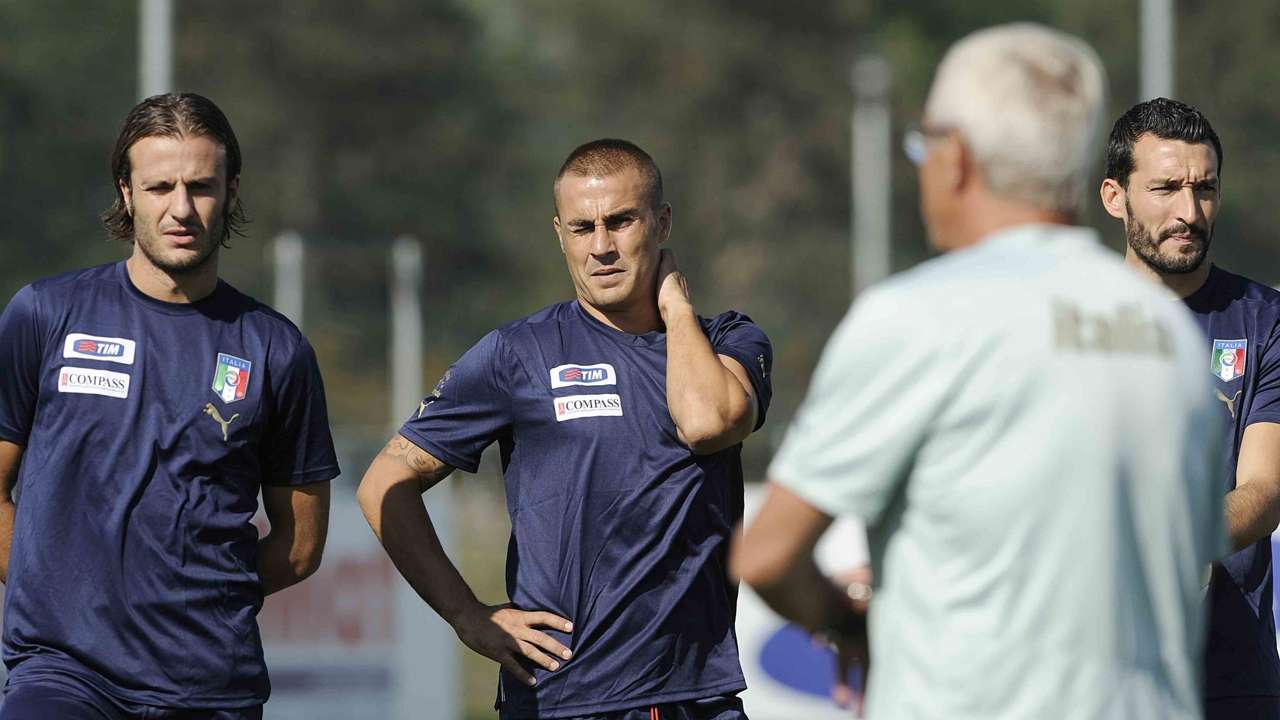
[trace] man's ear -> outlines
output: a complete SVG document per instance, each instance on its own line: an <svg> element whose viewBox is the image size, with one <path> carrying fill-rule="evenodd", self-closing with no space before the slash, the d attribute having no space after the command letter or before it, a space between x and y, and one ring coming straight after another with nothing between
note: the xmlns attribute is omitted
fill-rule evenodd
<svg viewBox="0 0 1280 720"><path fill-rule="evenodd" d="M563 255L564 251L565 253L561 231L561 225L560 220L557 213L557 215L553 216L553 228L556 235L559 246Z"/></svg>
<svg viewBox="0 0 1280 720"><path fill-rule="evenodd" d="M1100 196L1104 209L1113 217L1124 221L1128 221L1126 203L1126 190L1115 179L1105 178L1100 187Z"/></svg>
<svg viewBox="0 0 1280 720"><path fill-rule="evenodd" d="M658 242L659 246L665 244L669 238L672 227L672 209L669 203L663 203L658 212L659 233Z"/></svg>
<svg viewBox="0 0 1280 720"><path fill-rule="evenodd" d="M955 132L950 132L938 139L935 146L930 152L937 155L938 174L943 188L952 193L960 193L977 180L978 169L971 152L959 134Z"/></svg>
<svg viewBox="0 0 1280 720"><path fill-rule="evenodd" d="M228 180L227 191L227 196L226 203L228 207L232 206L238 198L240 178L238 175Z"/></svg>
<svg viewBox="0 0 1280 720"><path fill-rule="evenodd" d="M129 183L122 179L117 181L117 185L124 203L127 214L131 217L133 216L131 187L130 189Z"/></svg>

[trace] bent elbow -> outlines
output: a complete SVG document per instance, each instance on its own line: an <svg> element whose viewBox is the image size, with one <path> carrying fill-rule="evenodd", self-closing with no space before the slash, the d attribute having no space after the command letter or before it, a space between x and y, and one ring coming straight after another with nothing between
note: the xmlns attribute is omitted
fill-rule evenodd
<svg viewBox="0 0 1280 720"><path fill-rule="evenodd" d="M358 504L366 517L370 517L371 512L377 508L381 502L384 492L370 475L366 474L361 481L357 489L356 496Z"/></svg>
<svg viewBox="0 0 1280 720"><path fill-rule="evenodd" d="M740 432L733 421L716 418L709 418L677 427L679 439L696 455L709 455L740 443L745 438L745 433Z"/></svg>
<svg viewBox="0 0 1280 720"><path fill-rule="evenodd" d="M754 588L767 587L777 582L777 574L762 553L756 552L748 539L739 539L734 545L731 551L729 566L729 573L731 577Z"/></svg>
<svg viewBox="0 0 1280 720"><path fill-rule="evenodd" d="M303 580L315 574L320 569L323 553L323 547L317 547L302 553L293 559L291 563L294 574L299 581Z"/></svg>

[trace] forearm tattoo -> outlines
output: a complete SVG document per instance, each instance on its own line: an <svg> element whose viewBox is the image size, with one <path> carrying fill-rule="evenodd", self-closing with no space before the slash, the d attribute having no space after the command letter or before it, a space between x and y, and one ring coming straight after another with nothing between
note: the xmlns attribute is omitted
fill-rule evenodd
<svg viewBox="0 0 1280 720"><path fill-rule="evenodd" d="M440 461L433 456L402 437L396 436L391 439L384 448L381 454L408 467L417 477L420 488L424 491L441 480L449 474L453 468Z"/></svg>

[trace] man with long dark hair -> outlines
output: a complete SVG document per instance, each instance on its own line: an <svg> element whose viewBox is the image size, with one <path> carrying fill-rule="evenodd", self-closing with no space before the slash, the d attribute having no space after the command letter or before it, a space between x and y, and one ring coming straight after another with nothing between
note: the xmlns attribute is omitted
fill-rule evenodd
<svg viewBox="0 0 1280 720"><path fill-rule="evenodd" d="M1213 565L1209 592L1211 611L1206 656L1206 717L1212 719L1280 718L1280 670L1273 613L1271 534L1280 522L1280 292L1207 263L1221 200L1222 143L1206 117L1195 108L1161 97L1135 106L1115 121L1108 146L1106 176L1099 191L1106 211L1123 222L1127 239L1126 262L1181 297L1206 334L1203 351L1226 430L1221 480L1232 553Z"/></svg>
<svg viewBox="0 0 1280 720"><path fill-rule="evenodd" d="M169 94L147 98L128 114L111 157L116 202L103 219L113 237L133 244L129 259L36 281L20 290L0 317L0 574L6 585L3 650L9 673L0 718L259 718L270 691L255 617L264 596L300 581L318 567L327 528L329 481L338 474L316 358L293 323L217 278L219 251L245 220L239 201L241 155L232 127L215 104L196 94ZM260 490L272 531L260 540L252 522Z"/></svg>

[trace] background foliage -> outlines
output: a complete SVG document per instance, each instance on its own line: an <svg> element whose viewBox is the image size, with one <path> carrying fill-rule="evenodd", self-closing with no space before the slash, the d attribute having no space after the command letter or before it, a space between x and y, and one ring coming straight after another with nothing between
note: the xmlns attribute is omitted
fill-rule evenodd
<svg viewBox="0 0 1280 720"><path fill-rule="evenodd" d="M246 157L241 189L253 224L223 257L224 276L251 295L272 297L264 246L279 232L297 229L311 243L306 331L319 352L348 475L352 484L388 430L388 418L409 413L418 399L387 397L387 246L396 235L415 234L427 250L425 387L486 330L572 294L551 227L551 178L569 149L596 136L621 136L638 142L659 161L676 215L672 242L704 316L734 307L755 317L775 343L775 401L765 438L747 442L748 470L757 479L802 393L825 338L849 305L849 63L861 53L881 52L893 63L895 128L916 121L933 68L948 45L971 30L997 22L1035 19L1081 35L1095 46L1109 69L1113 117L1137 100L1138 0L907 0L714 1L462 0L341 2L330 0L183 2L176 3L176 86L213 97L233 120ZM126 248L108 241L97 217L112 199L107 157L121 121L137 98L137 3L82 0L0 1L0 296L7 298L34 278L125 256ZM1280 281L1280 256L1272 233L1280 218L1267 178L1280 171L1280 146L1274 140L1280 95L1266 90L1280 65L1280 5L1270 0L1178 0L1177 95L1208 113L1225 144L1224 205L1214 250L1218 262L1271 284ZM899 155L893 169L895 268L907 268L930 255L917 214L914 173ZM1088 218L1118 250L1120 229L1096 209ZM472 695L486 704L493 676L483 667ZM501 554L501 536L483 542L484 557ZM479 582L500 594L500 570Z"/></svg>
<svg viewBox="0 0 1280 720"><path fill-rule="evenodd" d="M349 424L383 428L390 414L385 398L386 245L397 234L415 234L428 250L426 385L490 327L568 296L570 289L550 227L550 180L563 156L578 143L598 136L626 136L649 150L662 166L676 221L672 241L705 315L732 307L748 312L770 332L778 354L772 440L798 401L824 338L848 306L850 61L862 52L881 51L893 62L895 125L916 120L932 70L947 45L973 28L1014 19L1037 19L1083 35L1108 64L1115 114L1137 99L1137 1L1065 0L877 3L853 0L626 3L583 0L435 0L427 4L381 0L353 6L331 0L225 1L176 4L176 86L205 94L222 104L237 129L246 159L242 190L254 224L224 257L225 276L249 293L270 298L270 278L262 250L283 229L299 230L312 245L307 329L320 351L337 416ZM0 293L7 297L35 277L121 257L125 249L107 242L96 217L112 197L105 161L121 119L136 100L136 4L0 0ZM1225 143L1225 205L1215 249L1219 261L1273 283L1279 274L1271 231L1279 219L1264 179L1280 167L1280 147L1271 140L1280 99L1262 90L1279 62L1280 5L1261 0L1222 4L1179 0L1177 94L1208 112ZM929 255L916 212L912 168L899 158L893 168L895 267L905 268ZM1090 218L1117 247L1119 231L1096 210ZM759 466L772 443L756 443L748 449Z"/></svg>

